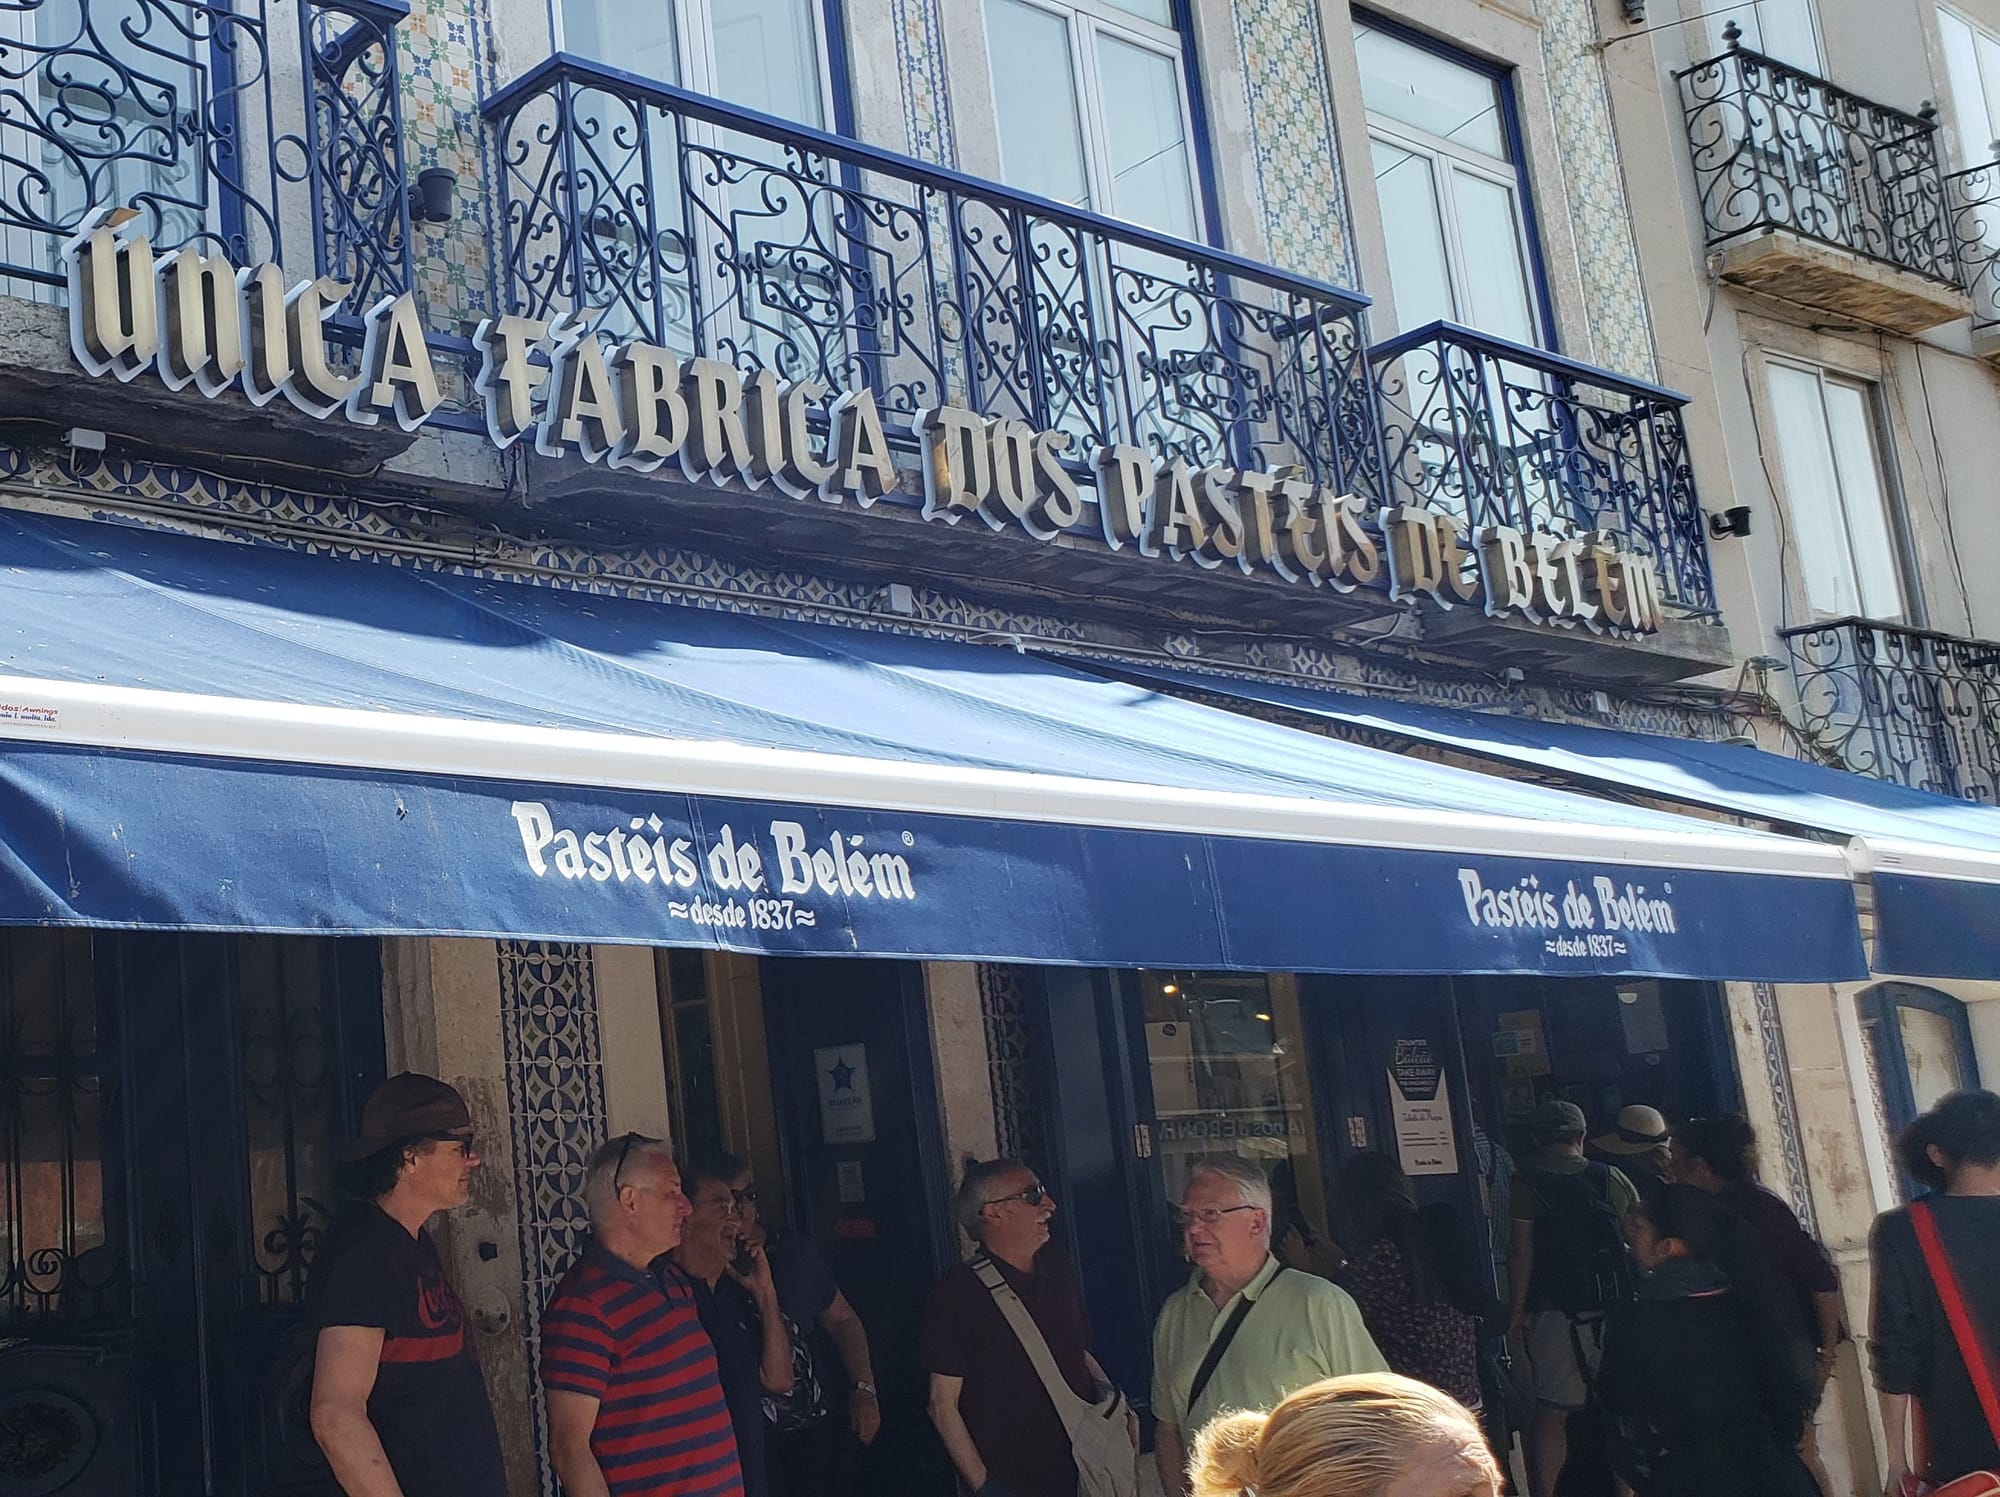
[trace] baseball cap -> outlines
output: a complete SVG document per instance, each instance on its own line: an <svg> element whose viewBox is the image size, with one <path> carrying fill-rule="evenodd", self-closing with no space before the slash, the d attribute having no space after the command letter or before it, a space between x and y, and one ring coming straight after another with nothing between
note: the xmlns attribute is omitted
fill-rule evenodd
<svg viewBox="0 0 2000 1497"><path fill-rule="evenodd" d="M1547 1097L1538 1105L1529 1120L1530 1132L1537 1137L1580 1135L1587 1131L1587 1121L1581 1108L1573 1103L1558 1097Z"/></svg>
<svg viewBox="0 0 2000 1497"><path fill-rule="evenodd" d="M369 1095L362 1110L360 1128L343 1153L348 1160L359 1160L409 1139L469 1129L472 1123L466 1102L458 1091L439 1079L422 1074L405 1072L385 1080Z"/></svg>
<svg viewBox="0 0 2000 1497"><path fill-rule="evenodd" d="M1591 1140L1592 1146L1601 1152L1617 1155L1639 1155L1670 1142L1670 1128L1663 1114L1653 1107L1634 1103L1621 1109L1617 1117L1615 1130Z"/></svg>

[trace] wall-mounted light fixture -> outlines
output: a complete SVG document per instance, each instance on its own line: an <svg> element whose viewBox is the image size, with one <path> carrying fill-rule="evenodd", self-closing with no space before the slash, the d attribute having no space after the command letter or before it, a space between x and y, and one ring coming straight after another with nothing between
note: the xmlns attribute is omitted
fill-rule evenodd
<svg viewBox="0 0 2000 1497"><path fill-rule="evenodd" d="M1707 516L1708 531L1711 537L1718 539L1729 538L1747 538L1752 532L1751 508L1746 505L1737 505L1718 512L1710 512Z"/></svg>
<svg viewBox="0 0 2000 1497"><path fill-rule="evenodd" d="M450 168L434 166L419 171L415 184L408 189L409 212L413 222L421 224L441 224L450 222L454 215L458 174Z"/></svg>

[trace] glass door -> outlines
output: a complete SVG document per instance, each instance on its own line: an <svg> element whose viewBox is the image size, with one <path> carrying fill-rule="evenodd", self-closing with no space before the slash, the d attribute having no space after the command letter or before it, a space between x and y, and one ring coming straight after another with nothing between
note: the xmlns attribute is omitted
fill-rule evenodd
<svg viewBox="0 0 2000 1497"><path fill-rule="evenodd" d="M1981 1086L1965 1004L1937 990L1909 984L1885 983L1863 992L1857 999L1863 1032L1889 1132L1898 1133L1951 1092Z"/></svg>

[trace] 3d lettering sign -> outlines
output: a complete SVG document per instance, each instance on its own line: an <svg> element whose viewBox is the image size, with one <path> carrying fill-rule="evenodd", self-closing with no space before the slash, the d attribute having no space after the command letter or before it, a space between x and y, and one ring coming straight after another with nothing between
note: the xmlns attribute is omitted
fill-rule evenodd
<svg viewBox="0 0 2000 1497"><path fill-rule="evenodd" d="M1457 516L1419 506L1391 506L1372 516L1363 500L1297 474L1190 464L1123 443L1075 451L1071 434L945 404L916 414L926 518L954 525L971 520L1047 542L1095 524L1107 548L1340 591L1385 586L1389 595L1634 635L1658 631L1664 616L1653 558L1621 547L1611 532L1568 534L1490 525L1468 536ZM476 383L491 440L503 449L528 440L538 453L646 473L672 464L685 479L869 507L900 483L888 433L870 388L835 391L814 380L789 381L637 340L609 341L585 316L487 319L474 334L481 361ZM74 356L91 375L129 381L150 370L168 386L214 397L234 388L259 407L283 398L309 416L420 429L443 403L413 296L404 292L363 310L359 358L330 353L324 324L346 303L351 287L324 277L286 287L276 265L243 268L190 248L162 255L119 214L98 212L64 246Z"/></svg>

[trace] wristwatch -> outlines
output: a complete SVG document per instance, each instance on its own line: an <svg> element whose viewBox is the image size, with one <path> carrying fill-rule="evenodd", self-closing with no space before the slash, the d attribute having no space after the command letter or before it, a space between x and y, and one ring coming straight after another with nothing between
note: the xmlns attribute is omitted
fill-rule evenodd
<svg viewBox="0 0 2000 1497"><path fill-rule="evenodd" d="M852 1386L852 1393L865 1395L879 1401L877 1390L873 1383L862 1381L857 1381Z"/></svg>

